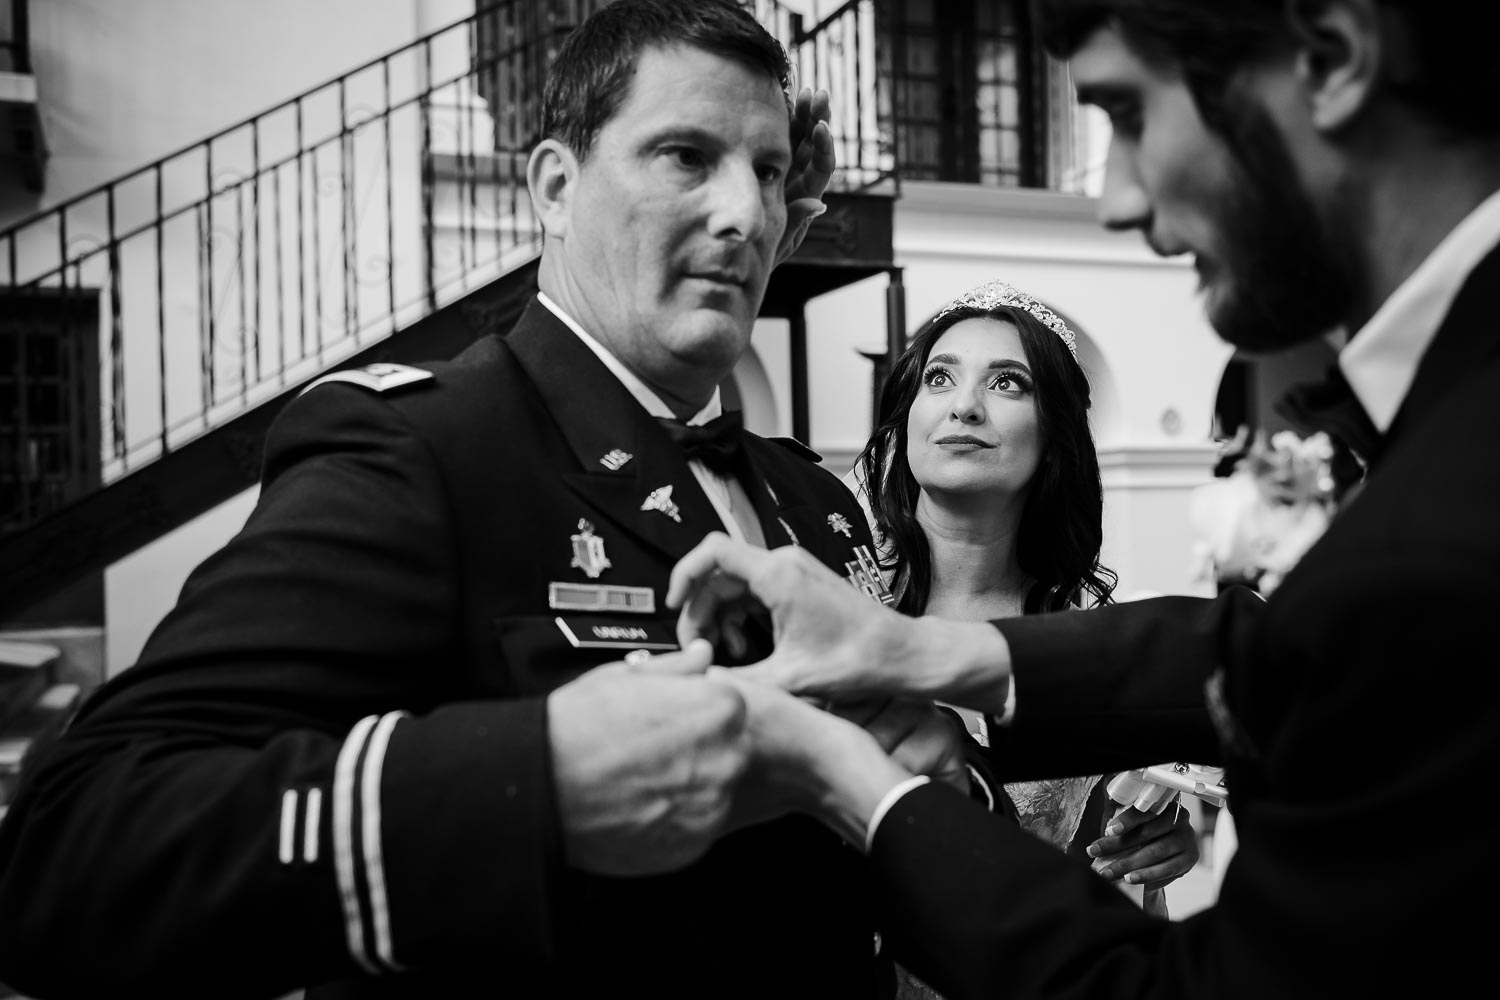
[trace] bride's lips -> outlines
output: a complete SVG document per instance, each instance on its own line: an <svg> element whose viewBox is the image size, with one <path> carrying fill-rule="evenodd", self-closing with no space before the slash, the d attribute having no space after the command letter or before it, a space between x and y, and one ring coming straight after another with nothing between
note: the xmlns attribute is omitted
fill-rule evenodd
<svg viewBox="0 0 1500 1000"><path fill-rule="evenodd" d="M997 446L972 435L948 435L935 440L935 444L939 446L949 446L978 449L990 449Z"/></svg>

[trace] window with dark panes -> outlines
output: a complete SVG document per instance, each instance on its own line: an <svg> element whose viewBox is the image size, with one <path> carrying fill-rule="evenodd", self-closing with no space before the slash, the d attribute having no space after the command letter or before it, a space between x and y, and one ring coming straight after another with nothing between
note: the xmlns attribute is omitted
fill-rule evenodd
<svg viewBox="0 0 1500 1000"><path fill-rule="evenodd" d="M1045 61L1033 42L1025 0L881 0L876 6L880 51L882 124L893 141L898 165L903 178L965 182L989 186L1032 187L1045 185L1046 155L1043 142Z"/></svg>

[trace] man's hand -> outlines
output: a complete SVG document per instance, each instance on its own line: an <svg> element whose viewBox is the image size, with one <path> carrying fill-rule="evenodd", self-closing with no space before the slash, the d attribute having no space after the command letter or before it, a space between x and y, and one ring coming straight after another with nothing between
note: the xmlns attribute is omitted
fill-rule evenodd
<svg viewBox="0 0 1500 1000"><path fill-rule="evenodd" d="M831 711L863 727L897 763L914 774L925 774L968 795L970 781L966 765L965 745L969 735L933 703L894 698L832 707Z"/></svg>
<svg viewBox="0 0 1500 1000"><path fill-rule="evenodd" d="M835 148L828 123L830 116L830 100L828 91L803 88L796 99L791 122L792 161L786 180L787 223L774 262L780 264L790 257L801 244L812 221L828 208L821 200L836 167Z"/></svg>
<svg viewBox="0 0 1500 1000"><path fill-rule="evenodd" d="M703 678L712 654L707 643L697 643L681 652L652 658L659 671L640 671L622 663L600 666L549 694L547 709L553 768L567 860L575 868L606 875L643 875L679 869L703 855L728 821L736 786L751 761L745 702L733 687Z"/></svg>
<svg viewBox="0 0 1500 1000"><path fill-rule="evenodd" d="M736 623L770 614L775 651L759 664L738 668L745 676L796 693L844 702L872 696L906 695L947 701L996 714L1002 713L1009 680L1009 649L998 631L987 624L908 618L870 599L798 546L766 550L733 541L721 533L713 533L681 559L673 571L666 599L668 607L680 608L677 637L683 643L700 636L731 650L744 644Z"/></svg>
<svg viewBox="0 0 1500 1000"><path fill-rule="evenodd" d="M753 762L741 785L730 826L736 828L772 819L793 811L815 816L861 850L868 824L879 801L891 788L910 777L912 772L891 759L869 731L779 689L747 679L743 668L711 668L709 676L738 690L748 709L748 730L753 748Z"/></svg>
<svg viewBox="0 0 1500 1000"><path fill-rule="evenodd" d="M735 542L722 533L712 533L673 567L666 599L667 606L681 608L677 629L679 643L701 636L731 651L744 648L743 622L771 614L775 652L758 666L737 668L754 680L771 683L794 693L849 700L869 689L883 694L883 682L896 682L896 677L871 677L883 667L880 647L891 644L881 636L902 631L913 623L860 593L799 546L767 550Z"/></svg>

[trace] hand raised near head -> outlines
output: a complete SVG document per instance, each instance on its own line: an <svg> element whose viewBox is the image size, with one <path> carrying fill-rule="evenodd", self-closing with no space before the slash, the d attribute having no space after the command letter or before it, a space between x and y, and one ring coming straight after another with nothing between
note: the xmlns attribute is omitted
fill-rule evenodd
<svg viewBox="0 0 1500 1000"><path fill-rule="evenodd" d="M774 260L778 265L790 257L801 244L812 221L827 210L822 198L837 164L834 144L828 123L830 116L830 100L828 91L803 88L796 99L791 124L792 162L786 180L787 224Z"/></svg>
<svg viewBox="0 0 1500 1000"><path fill-rule="evenodd" d="M682 652L654 658L659 670L645 673L622 663L600 666L552 692L548 698L549 737L566 857L572 867L605 875L642 875L678 869L699 858L723 830L734 800L734 791L751 758L744 701L734 688L704 678L712 650L704 642Z"/></svg>

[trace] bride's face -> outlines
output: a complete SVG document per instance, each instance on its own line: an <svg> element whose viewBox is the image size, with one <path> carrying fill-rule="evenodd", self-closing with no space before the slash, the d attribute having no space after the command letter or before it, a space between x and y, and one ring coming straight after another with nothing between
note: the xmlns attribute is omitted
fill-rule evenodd
<svg viewBox="0 0 1500 1000"><path fill-rule="evenodd" d="M914 477L924 491L963 493L990 492L1013 496L1022 494L1038 468L1042 448L1034 381L1017 328L1009 322L985 318L968 318L957 323L937 338L924 368L918 392L907 417L907 458Z"/></svg>

